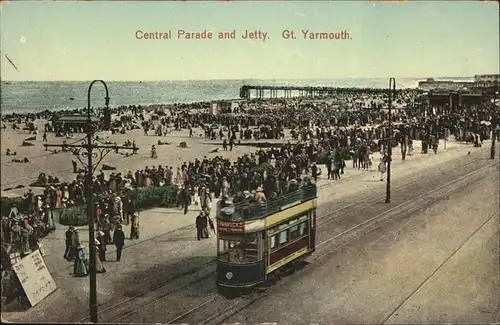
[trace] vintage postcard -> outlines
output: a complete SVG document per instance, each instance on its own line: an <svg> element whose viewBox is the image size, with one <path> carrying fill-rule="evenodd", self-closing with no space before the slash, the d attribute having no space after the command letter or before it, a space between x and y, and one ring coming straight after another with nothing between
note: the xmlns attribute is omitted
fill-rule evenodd
<svg viewBox="0 0 500 325"><path fill-rule="evenodd" d="M498 323L500 319L500 252L499 247L500 137L499 4L492 1L1 1L1 314L2 322L220 324L251 323L300 324L361 324Z"/></svg>

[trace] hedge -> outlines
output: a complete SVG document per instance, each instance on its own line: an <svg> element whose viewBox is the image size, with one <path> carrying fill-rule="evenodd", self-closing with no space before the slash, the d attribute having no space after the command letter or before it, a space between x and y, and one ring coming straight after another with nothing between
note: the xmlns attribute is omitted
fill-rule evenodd
<svg viewBox="0 0 500 325"><path fill-rule="evenodd" d="M177 187L174 185L167 185L167 186L143 188L139 188L134 191L132 198L134 201L137 210L143 210L155 207L165 207L170 208L175 206L176 200ZM64 208L60 210L59 222L63 225L74 226L83 226L88 224L87 215L87 209L86 205L78 205ZM9 214L12 207L20 207L23 203L23 198L19 197L13 198L1 197L2 215L6 216Z"/></svg>
<svg viewBox="0 0 500 325"><path fill-rule="evenodd" d="M173 185L167 185L167 186L144 188L138 188L133 195L133 199L137 210L141 210L148 209L154 207L164 207L171 208L175 206L176 200L177 186Z"/></svg>
<svg viewBox="0 0 500 325"><path fill-rule="evenodd" d="M23 208L24 201L22 197L1 197L1 215L4 216L8 216L10 212L13 207L17 207L19 210L23 210L24 206Z"/></svg>
<svg viewBox="0 0 500 325"><path fill-rule="evenodd" d="M60 210L59 221L60 224L68 226L76 226L76 227L88 225L87 210L86 206L70 206L72 207L67 207Z"/></svg>

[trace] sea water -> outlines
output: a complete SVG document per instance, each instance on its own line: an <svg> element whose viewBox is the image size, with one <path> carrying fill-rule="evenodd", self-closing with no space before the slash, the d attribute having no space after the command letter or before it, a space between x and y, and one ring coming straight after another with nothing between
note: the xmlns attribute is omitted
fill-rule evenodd
<svg viewBox="0 0 500 325"><path fill-rule="evenodd" d="M239 88L244 85L299 86L322 86L347 88L351 87L366 88L388 88L388 78L354 78L352 79L313 79L291 80L204 80L182 81L112 81L106 82L109 89L110 99L110 106L160 104L184 103L231 99L239 98ZM87 93L90 81L1 81L1 114L14 113L39 112L45 110L80 109L87 107ZM91 100L91 107L104 107L105 89L99 82L92 87ZM396 80L397 88L416 88L419 82L426 78L402 78ZM445 78L449 80L463 80L463 78Z"/></svg>

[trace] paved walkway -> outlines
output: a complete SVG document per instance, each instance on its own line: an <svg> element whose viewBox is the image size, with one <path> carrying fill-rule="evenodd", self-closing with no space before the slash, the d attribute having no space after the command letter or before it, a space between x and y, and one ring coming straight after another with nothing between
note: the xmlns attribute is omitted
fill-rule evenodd
<svg viewBox="0 0 500 325"><path fill-rule="evenodd" d="M118 263L114 262L114 246L109 246L107 255L109 262L104 263L108 273L98 275L98 294L100 303L111 303L113 299L124 299L135 294L149 284L155 283L155 279L168 277L189 269L189 265L201 265L215 255L215 240L196 241L195 220L200 208L192 206L186 216L178 209L155 208L141 213L141 240L126 240L122 261ZM17 313L10 312L2 315L9 320L40 321L63 321L74 320L75 314L85 315L87 307L88 278L73 278L70 274L73 265L62 258L64 251L64 233L68 227L58 225L57 230L44 239L45 261L59 288L55 293L27 312ZM348 161L344 179L337 181L328 180L323 174L319 181L320 191L320 204L345 197L370 187L376 188L382 185L376 170L376 162L372 172L354 169ZM447 144L447 150L440 149L437 154L420 155L416 144L415 155L402 162L400 155L394 154L393 177L399 178L433 164L437 164L467 154L467 150L476 150L470 146L452 142ZM45 310L51 306L58 305L63 301L66 305L67 318L46 314ZM88 228L81 227L81 238L84 243L88 243ZM124 231L128 236L129 226L124 226ZM375 162L379 160L375 154Z"/></svg>
<svg viewBox="0 0 500 325"><path fill-rule="evenodd" d="M177 231L187 229L194 229L196 217L200 211L200 207L195 205L191 205L187 214L185 216L182 210L178 209L160 208L154 208L141 212L140 240L132 240L128 239L130 232L130 225L122 225L126 238L124 251L126 252L129 248L139 245L144 242L151 241L160 236ZM72 262L67 262L63 257L65 246L65 233L68 228L67 226L60 225L56 217L57 230L43 239L43 246L45 254L45 261L53 276L64 275L72 268ZM88 248L89 238L88 226L78 227L81 241ZM115 256L113 253L117 250L113 245L108 245L107 252L108 259L114 260ZM211 211L211 217L215 218L215 207ZM212 202L215 205L216 199Z"/></svg>

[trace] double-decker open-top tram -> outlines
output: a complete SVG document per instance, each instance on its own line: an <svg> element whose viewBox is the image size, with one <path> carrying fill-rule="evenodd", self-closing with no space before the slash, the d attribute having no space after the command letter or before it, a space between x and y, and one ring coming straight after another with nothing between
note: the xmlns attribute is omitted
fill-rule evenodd
<svg viewBox="0 0 500 325"><path fill-rule="evenodd" d="M315 250L317 191L316 184L309 184L296 191L288 193L262 203L250 203L245 201L233 204L229 202L220 201L217 207L217 240L218 244L217 255L217 283L220 288L248 288L264 282L278 278L283 269L296 265Z"/></svg>

